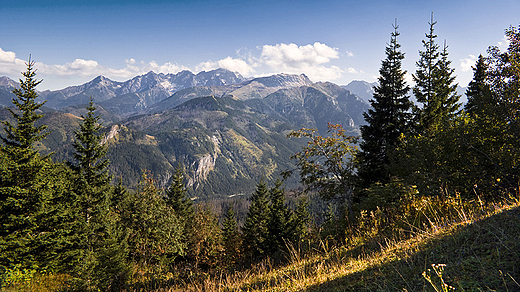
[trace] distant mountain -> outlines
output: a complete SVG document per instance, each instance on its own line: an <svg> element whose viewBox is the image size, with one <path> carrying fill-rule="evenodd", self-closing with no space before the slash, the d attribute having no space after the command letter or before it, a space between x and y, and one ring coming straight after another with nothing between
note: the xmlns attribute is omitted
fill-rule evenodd
<svg viewBox="0 0 520 292"><path fill-rule="evenodd" d="M278 90L274 93L269 95L265 98L266 102L276 111L291 121L293 125L300 125L303 127L308 127L317 128L322 135L326 134L327 128L327 123L337 123L342 124L345 129L355 134L359 125L364 124L362 113L369 108L368 104L355 95L335 84L327 82L313 84L309 86L304 86Z"/></svg>
<svg viewBox="0 0 520 292"><path fill-rule="evenodd" d="M370 83L365 81L353 80L355 81L351 81L348 85L341 86L345 89L358 96L368 103L370 99L372 99L374 91L373 87L377 85L377 82Z"/></svg>
<svg viewBox="0 0 520 292"><path fill-rule="evenodd" d="M126 115L139 112L147 107L168 97L179 90L196 86L222 86L242 82L246 80L240 74L223 69L217 69L207 72L204 71L194 75L191 71L183 71L176 74L167 74L150 72L144 75L141 75L124 82L113 81L103 76L98 76L91 81L81 85L68 87L62 90L41 92L39 97L40 101L47 100L47 106L57 109L82 104L86 104L92 95L95 101L104 105L107 110L112 110L115 114Z"/></svg>
<svg viewBox="0 0 520 292"><path fill-rule="evenodd" d="M231 95L195 97L173 108L167 108L157 112L128 118L112 126L109 142L112 146L109 154L115 174L128 180L124 183L133 184L140 178L140 169L148 169L155 173L159 181L166 184L176 164L181 163L188 168L188 175L195 196L231 195L238 193L249 193L260 178L275 178L279 172L294 167L289 157L298 151L305 141L288 139L284 136L291 131L305 127L319 128L320 133L326 134L327 122L342 124L351 135L359 135L359 125L363 123L362 112L369 107L367 103L339 86L331 83L316 83L303 86L279 89L263 98L241 100ZM207 89L213 87L201 87Z"/></svg>
<svg viewBox="0 0 520 292"><path fill-rule="evenodd" d="M96 99L97 111L106 127L105 141L109 146L110 172L117 178L122 178L125 185L135 186L145 169L151 171L161 187L166 187L177 164L183 164L186 169L192 196L203 197L226 196L250 193L261 178L276 178L281 171L296 168L289 158L307 142L303 139L287 139L286 135L291 131L306 127L318 128L321 134L326 134L327 122L342 124L349 134L359 135L359 125L363 123L362 113L370 106L351 92L333 83L313 83L304 75L281 74L241 81L233 72L217 70L202 75L181 72L175 77L186 82L183 86L195 85L178 91L161 101L156 102L158 94L168 92L166 88L172 88L163 79L166 75L151 73L134 78L126 82L115 82L101 76L85 84L54 92L55 96L61 96L60 105L71 104L58 110L45 108L46 114L42 122L49 125L50 134L39 147L43 154L54 150L54 160L71 160L74 132L85 113L84 105L76 105L73 101L87 101L88 93L109 96L103 100ZM0 113L2 119L9 119L9 113L4 109ZM287 183L288 187L297 185L297 177ZM128 116L128 113L139 113L139 115ZM179 80L175 88L181 88Z"/></svg>
<svg viewBox="0 0 520 292"><path fill-rule="evenodd" d="M233 98L241 100L258 99L264 98L269 95L281 89L312 85L313 83L308 77L303 74L299 75L280 74L270 76L257 78L239 83L226 86L199 86L180 90L170 97L150 107L148 112L160 111L173 108L191 99L210 95L217 96L233 96Z"/></svg>
<svg viewBox="0 0 520 292"><path fill-rule="evenodd" d="M19 88L19 83L7 77L3 76L1 77L0 78L0 106L3 106L8 107L12 106L12 99L16 96L12 93L12 89Z"/></svg>
<svg viewBox="0 0 520 292"><path fill-rule="evenodd" d="M156 114L136 116L111 127L109 141L110 147L109 155L114 175L123 177L125 184L135 184L141 174L141 169L149 169L161 185L166 186L175 166L182 163L187 169L187 175L193 196L201 197L228 196L241 193L246 194L252 192L257 182L262 178L276 179L281 171L295 168L289 157L300 149L302 141L285 138L286 134L295 127L285 118L275 112L262 100L241 101L228 96L222 97L207 96L193 99L174 108Z"/></svg>

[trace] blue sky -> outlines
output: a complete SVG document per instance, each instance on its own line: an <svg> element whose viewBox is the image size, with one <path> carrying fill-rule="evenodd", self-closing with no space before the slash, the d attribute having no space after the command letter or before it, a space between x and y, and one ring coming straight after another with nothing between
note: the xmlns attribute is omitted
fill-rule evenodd
<svg viewBox="0 0 520 292"><path fill-rule="evenodd" d="M446 42L460 84L465 87L472 77L471 66L479 54L486 54L486 49L491 45L505 46L503 36L504 28L520 25L520 0L471 1L467 0L435 1L341 1L337 0L305 1L262 0L252 1L218 1L208 0L174 1L159 0L137 1L108 0L100 1L12 1L0 0L0 74L18 79L30 54L37 63L38 77L45 80L37 89L58 89L87 82L100 74L120 82L149 71L172 73L187 69L196 72L222 67L238 72L247 77L261 76L274 73L304 73L314 81L329 81L339 84L346 84L353 80L376 81L386 45L389 40L393 22L397 18L401 35L398 39L406 56L403 66L410 74L414 72L419 51L433 11L438 44Z"/></svg>

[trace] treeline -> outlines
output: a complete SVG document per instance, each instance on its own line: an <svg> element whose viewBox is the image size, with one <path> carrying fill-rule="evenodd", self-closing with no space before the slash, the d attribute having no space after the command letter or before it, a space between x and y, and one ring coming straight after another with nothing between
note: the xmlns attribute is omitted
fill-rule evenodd
<svg viewBox="0 0 520 292"><path fill-rule="evenodd" d="M520 33L517 27L506 28L505 34L509 42L507 50L502 52L498 47L489 47L487 58L480 55L476 64L473 68L474 76L467 90L468 102L463 106L456 91L457 85L445 41L442 46L437 43L432 15L420 55L413 78L415 86L411 87L406 83L402 62L405 57L397 40L399 34L396 22L379 72L380 76L371 102L372 108L363 114L368 125L361 126L361 137L348 136L340 125L329 125L329 135L321 136L313 129L303 129L291 133L290 137L305 137L310 140L307 146L293 156L297 162L302 182L308 192L313 191L341 206L334 216L339 220L350 226L358 224L357 218L365 212L379 212L383 214L402 214L403 204L418 198L456 198L461 202L473 200L490 201L520 194L520 174L519 170L520 148ZM382 218L387 223L397 218ZM417 103L412 103L411 90Z"/></svg>
<svg viewBox="0 0 520 292"><path fill-rule="evenodd" d="M393 235L422 224L414 204L417 200L434 198L462 204L471 200L488 201L519 195L520 177L518 166L520 155L520 31L513 26L505 31L510 45L505 52L491 46L486 57L480 56L474 68L474 77L467 92L468 102L463 108L455 89L457 85L446 45L437 45L433 18L417 62L413 88L406 84L402 61L405 57L397 40L399 27L395 24L369 111L364 114L367 124L361 128L362 137L352 137L339 125L329 124L329 134L321 137L315 129L294 130L288 137L307 139L308 144L292 157L298 169L284 173L284 178L298 171L305 195L319 196L329 204L322 221L310 220L308 200L304 195L290 208L280 181L269 186L267 182L258 182L242 226L237 223L236 211L229 205L222 223L206 204L195 204L187 197L182 166L178 167L167 190L159 189L151 174L145 171L135 190L129 190L113 180L108 172L107 144L102 144L101 128L94 104L91 99L79 129L75 132L74 159L65 163L52 162L51 155L44 156L34 149L46 136L45 125L37 126L43 104L37 101L34 61L29 60L10 112L15 122L4 121L5 134L0 150L0 277L3 288L23 278L35 275L65 275L64 286L66 290L93 291L151 289L204 281L209 276L240 270L266 259L281 264L291 248L312 249L323 243L347 243L357 236L376 236L369 224L378 224L378 231ZM405 225L399 223L405 217L415 219ZM418 104L411 102L410 88Z"/></svg>

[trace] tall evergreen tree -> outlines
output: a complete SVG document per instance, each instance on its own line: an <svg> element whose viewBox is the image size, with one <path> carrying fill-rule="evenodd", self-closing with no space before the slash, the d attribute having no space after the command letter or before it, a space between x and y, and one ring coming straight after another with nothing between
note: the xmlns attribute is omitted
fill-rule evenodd
<svg viewBox="0 0 520 292"><path fill-rule="evenodd" d="M183 168L180 164L175 170L175 173L173 174L170 186L166 192L166 201L169 206L173 209L181 221L188 221L192 218L194 213L192 201L187 197L187 193L186 188L184 182L184 177Z"/></svg>
<svg viewBox="0 0 520 292"><path fill-rule="evenodd" d="M244 247L247 253L254 258L264 256L268 251L268 244L269 232L268 228L269 208L269 191L265 182L261 181L257 186L255 191L252 195L251 200L251 204L249 208L243 228L244 240Z"/></svg>
<svg viewBox="0 0 520 292"><path fill-rule="evenodd" d="M291 216L291 213L288 207L285 203L285 195L284 191L281 187L282 181L278 180L273 188L271 188L269 194L270 202L269 206L268 229L268 233L269 235L267 241L270 254L276 251L285 247L285 241L289 239L288 236L292 230L289 225Z"/></svg>
<svg viewBox="0 0 520 292"><path fill-rule="evenodd" d="M74 157L78 163L72 165L72 169L76 171L85 181L90 187L97 187L107 185L109 181L108 169L107 169L109 162L105 157L108 150L107 146L101 143L103 136L98 132L102 129L102 125L99 122L100 117L95 114L95 107L91 96L87 109L87 113L86 116L82 116L83 120L82 124L80 124L80 130L75 132L76 141L72 144L75 150Z"/></svg>
<svg viewBox="0 0 520 292"><path fill-rule="evenodd" d="M487 155L494 160L497 170L495 174L495 181L501 181L496 186L497 189L507 190L505 192L520 193L520 93L520 27L514 27L512 26L505 30L505 35L509 42L507 50L503 51L496 47L491 47L488 49L489 57L489 66L488 75L489 85L492 93L490 105L491 111L490 115L495 125L493 139L489 139L488 144L492 146L493 153L489 152Z"/></svg>
<svg viewBox="0 0 520 292"><path fill-rule="evenodd" d="M142 179L129 205L128 209L123 214L123 220L127 225L130 231L128 240L130 255L130 260L138 267L144 271L148 271L152 275L167 268L177 257L183 255L186 248L186 242L182 239L183 228L174 212L166 203L158 188L155 185L155 181L144 171Z"/></svg>
<svg viewBox="0 0 520 292"><path fill-rule="evenodd" d="M488 111L494 103L492 99L490 87L487 81L488 71L489 66L487 63L485 58L481 55L479 55L476 65L473 68L473 79L469 84L466 93L468 100L465 106L465 111L471 115L479 115L483 118L482 114L487 116L492 113Z"/></svg>
<svg viewBox="0 0 520 292"><path fill-rule="evenodd" d="M240 255L240 251L242 240L241 235L238 229L238 225L233 205L229 205L228 209L225 216L222 226L222 234L225 253L224 259L227 265L233 265L238 259Z"/></svg>
<svg viewBox="0 0 520 292"><path fill-rule="evenodd" d="M361 126L362 141L360 145L361 150L359 154L360 160L358 171L362 186L367 187L371 184L377 182L385 183L390 181L391 174L388 168L390 152L394 150L398 145L400 135L408 132L410 125L411 114L410 110L412 105L409 99L408 93L411 88L406 84L405 77L406 72L402 68L402 61L405 56L400 50L401 45L396 41L399 35L397 22L393 27L394 31L391 35L391 40L385 50L386 55L386 59L382 61L382 65L379 71L380 77L378 78L379 84L374 87L374 91L373 99L369 101L373 107L363 114L367 125Z"/></svg>
<svg viewBox="0 0 520 292"><path fill-rule="evenodd" d="M29 186L35 176L44 165L40 162L43 160L34 148L35 144L45 138L49 133L42 133L46 129L46 125L36 125L36 122L44 116L37 111L45 104L36 102L37 94L35 87L43 81L35 79L36 71L34 67L34 61L29 60L26 64L27 70L21 74L26 78L20 80L20 88L12 90L16 97L12 99L16 109L8 108L8 110L16 121L16 126L7 121L3 121L6 136L0 136L5 145L2 149L6 156L19 169L13 169L9 182L3 176L2 184L14 186L25 187Z"/></svg>
<svg viewBox="0 0 520 292"><path fill-rule="evenodd" d="M17 123L3 122L6 135L0 137L4 144L0 146L0 222L2 226L0 233L0 265L5 268L15 264L20 264L24 267L28 267L34 264L40 266L45 264L37 262L38 255L34 253L41 246L39 241L48 231L40 216L52 210L44 208L53 200L52 195L46 187L51 185L55 186L55 182L47 184L46 175L52 163L45 157L41 157L34 146L48 134L44 133L45 126L35 124L43 115L37 112L43 104L36 102L37 94L35 87L42 82L35 79L36 72L33 61L29 58L26 71L22 73L25 79L20 79L20 88L12 91L16 97L12 99L16 109L7 108Z"/></svg>
<svg viewBox="0 0 520 292"><path fill-rule="evenodd" d="M83 119L79 130L75 132L74 155L75 161L68 163L75 174L71 177L73 182L72 191L74 195L70 202L71 207L75 212L75 218L73 222L75 229L75 233L70 240L76 242L75 250L77 263L70 269L79 278L84 280L83 284L87 290L106 288L107 283L114 281L114 277L119 277L125 273L127 249L125 229L116 207L118 203L112 201L112 194L125 194L119 191L110 189L109 180L108 167L109 161L105 158L108 148L102 141L100 117L94 113L96 109L92 97L87 107L87 112Z"/></svg>
<svg viewBox="0 0 520 292"><path fill-rule="evenodd" d="M413 77L416 84L412 90L418 102L422 104L422 107L415 107L416 129L419 134L422 134L429 130L434 130L444 122L452 118L460 106L458 102L460 97L456 94L456 89L457 85L453 83L455 79L453 75L454 69L450 68L451 61L448 60L447 46L445 44L441 53L439 50L439 45L434 41L437 37L434 32L434 26L437 22L433 22L433 12L432 19L429 23L430 28L429 33L426 33L426 39L422 41L424 50L419 52L420 58L416 63L417 69Z"/></svg>

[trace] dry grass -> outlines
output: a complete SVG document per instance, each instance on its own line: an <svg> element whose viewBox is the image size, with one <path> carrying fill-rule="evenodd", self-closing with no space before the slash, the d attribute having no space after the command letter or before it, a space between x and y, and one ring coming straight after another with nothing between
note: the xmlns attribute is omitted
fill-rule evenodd
<svg viewBox="0 0 520 292"><path fill-rule="evenodd" d="M485 205L478 200L471 203L462 204L456 200L434 200L430 198L412 202L411 206L418 210L413 217L399 223L409 227L401 230L400 237L382 237L372 230L368 233L377 235L370 238L352 240L356 245L337 247L329 246L324 242L311 254L303 255L297 247L290 246L288 255L290 263L282 267L273 268L268 259L249 270L228 275L223 274L200 283L190 283L183 287L179 287L171 291L371 291L433 291L444 283L460 291L497 291L520 291L520 286L516 281L520 276L520 271L517 265L520 260L520 214L518 199L512 198L498 203ZM432 268L432 264L443 264L444 278L440 278L434 274L430 276L431 284L422 274ZM420 216L424 217L421 222L417 221ZM366 234L367 230L357 232Z"/></svg>
<svg viewBox="0 0 520 292"><path fill-rule="evenodd" d="M520 258L520 202L516 197L492 204L484 204L478 200L464 203L456 199L443 200L431 198L408 201L403 208L404 213L393 224L390 232L381 211L367 214L362 228L351 230L348 244L340 247L321 242L312 252L303 253L298 246L288 246L288 265L276 266L268 259L249 269L232 273L221 272L213 275L201 275L181 282L146 285L129 291L447 291L442 288L452 287L457 291L520 291L520 269L518 265ZM57 291L66 279L51 275L35 277L22 283L15 283L5 291ZM442 267L442 275L437 274L437 267Z"/></svg>

